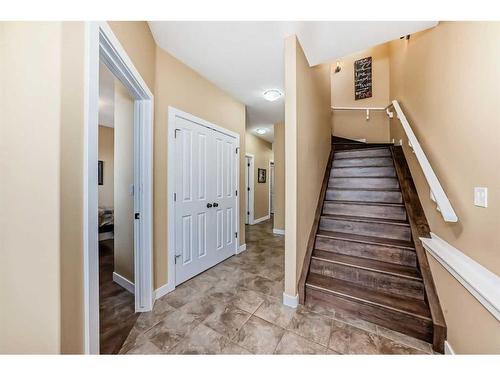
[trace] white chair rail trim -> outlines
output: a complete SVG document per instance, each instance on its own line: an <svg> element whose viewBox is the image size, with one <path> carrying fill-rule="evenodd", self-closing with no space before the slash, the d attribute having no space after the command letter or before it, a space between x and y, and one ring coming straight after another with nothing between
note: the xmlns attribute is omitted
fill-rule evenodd
<svg viewBox="0 0 500 375"><path fill-rule="evenodd" d="M425 249L453 276L500 322L500 277L493 273L435 234L431 233L431 238L420 238Z"/></svg>

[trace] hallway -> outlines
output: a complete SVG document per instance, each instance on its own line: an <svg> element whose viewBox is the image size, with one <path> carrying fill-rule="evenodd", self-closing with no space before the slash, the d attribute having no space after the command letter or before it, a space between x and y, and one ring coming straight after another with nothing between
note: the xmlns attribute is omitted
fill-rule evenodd
<svg viewBox="0 0 500 375"><path fill-rule="evenodd" d="M152 312L141 314L119 353L126 354L302 354L431 354L432 350L429 344L385 329L364 321L354 320L333 312L322 311L318 306L299 307L295 310L282 305L284 253L284 237L272 234L272 220L246 227L247 250L240 255L234 256L176 288L173 292L157 301Z"/></svg>

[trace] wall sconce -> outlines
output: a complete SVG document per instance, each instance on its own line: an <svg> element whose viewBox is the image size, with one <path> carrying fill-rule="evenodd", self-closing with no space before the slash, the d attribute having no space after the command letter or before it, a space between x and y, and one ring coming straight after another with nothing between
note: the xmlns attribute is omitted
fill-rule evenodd
<svg viewBox="0 0 500 375"><path fill-rule="evenodd" d="M336 67L334 71L334 73L339 73L341 70L341 65L339 61L336 62Z"/></svg>
<svg viewBox="0 0 500 375"><path fill-rule="evenodd" d="M404 39L409 40L410 38L410 34L409 34L405 36L401 36L400 39Z"/></svg>

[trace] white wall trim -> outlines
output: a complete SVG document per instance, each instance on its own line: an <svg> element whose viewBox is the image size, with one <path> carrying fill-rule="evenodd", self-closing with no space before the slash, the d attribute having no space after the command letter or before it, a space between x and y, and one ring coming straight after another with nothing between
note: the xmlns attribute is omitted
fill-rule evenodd
<svg viewBox="0 0 500 375"><path fill-rule="evenodd" d="M113 272L113 281L125 289L129 292L133 294L135 294L135 285L131 281L119 274L115 272Z"/></svg>
<svg viewBox="0 0 500 375"><path fill-rule="evenodd" d="M273 228L273 234L281 235L285 235L285 231L286 230L282 229Z"/></svg>
<svg viewBox="0 0 500 375"><path fill-rule="evenodd" d="M254 170L255 156L249 153L245 153L245 174L247 174L245 180L247 184L245 187L245 194L248 195L248 201L245 213L245 218L246 218L245 222L250 225L254 225L254 189L255 185L254 180ZM246 158L250 158L250 166L248 167ZM246 191L249 186L250 190L250 194ZM249 213L247 216L247 211Z"/></svg>
<svg viewBox="0 0 500 375"><path fill-rule="evenodd" d="M241 193L240 188L240 135L237 133L212 123L196 116L173 107L169 105L168 110L168 122L167 126L168 130L167 138L168 148L167 179L167 201L168 223L167 273L167 284L163 287L172 289L168 291L174 290L176 285L175 268L175 204L174 200L175 186L175 176L174 172L175 154L175 118L179 117L214 130L234 138L236 141L237 153L235 153L235 165L236 186L236 190ZM238 254L240 248L239 244L240 234L240 199L237 195L236 202L235 227L237 231L237 237L235 243L234 254Z"/></svg>
<svg viewBox="0 0 500 375"><path fill-rule="evenodd" d="M269 172L268 177L268 215L270 216L272 212L271 211L271 202L272 198L271 189L271 165L273 165L273 176L275 171L274 169L275 165L274 164L274 160L269 160L268 165Z"/></svg>
<svg viewBox="0 0 500 375"><path fill-rule="evenodd" d="M240 245L237 251L237 254L239 254L245 251L246 251L247 246L245 245L247 244L244 244Z"/></svg>
<svg viewBox="0 0 500 375"><path fill-rule="evenodd" d="M257 219L254 219L252 225L257 224L270 219L270 215L269 214L267 215Z"/></svg>
<svg viewBox="0 0 500 375"><path fill-rule="evenodd" d="M127 89L134 99L134 128L137 153L135 160L137 168L134 184L139 185L139 193L134 200L135 212L140 212L140 217L133 226L139 231L135 238L134 254L135 284L135 311L150 311L153 303L152 230L152 153L153 95L133 64L131 60L106 22L85 22L85 56L84 143L83 186L83 215L84 283L84 319L85 323L84 348L86 354L99 354L99 293L98 216L98 195L97 172L98 146L99 70L99 61L103 61L113 74ZM140 133L140 142L136 135Z"/></svg>
<svg viewBox="0 0 500 375"><path fill-rule="evenodd" d="M435 234L431 233L431 238L420 238L426 250L480 302L496 319L500 321L500 277L493 273Z"/></svg>
<svg viewBox="0 0 500 375"><path fill-rule="evenodd" d="M297 293L295 296L291 296L285 293L283 293L283 304L289 307L293 308L297 308L299 303L299 297Z"/></svg>
<svg viewBox="0 0 500 375"><path fill-rule="evenodd" d="M167 283L154 291L154 296L155 300L157 300L171 292L175 289L175 285Z"/></svg>
<svg viewBox="0 0 500 375"><path fill-rule="evenodd" d="M454 355L456 354L449 342L449 341L446 340L444 344L444 351L446 355Z"/></svg>

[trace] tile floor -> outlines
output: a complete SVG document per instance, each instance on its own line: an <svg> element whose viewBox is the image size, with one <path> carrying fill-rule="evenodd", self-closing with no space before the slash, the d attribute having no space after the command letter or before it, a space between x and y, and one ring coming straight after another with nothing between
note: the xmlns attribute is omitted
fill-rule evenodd
<svg viewBox="0 0 500 375"><path fill-rule="evenodd" d="M141 314L121 349L120 353L137 354L433 354L429 344L369 323L310 305L291 309L282 304L284 253L284 236L273 235L271 220L252 226L247 226L246 233L247 250L238 256L234 256L179 286L171 293L156 301L153 311Z"/></svg>

